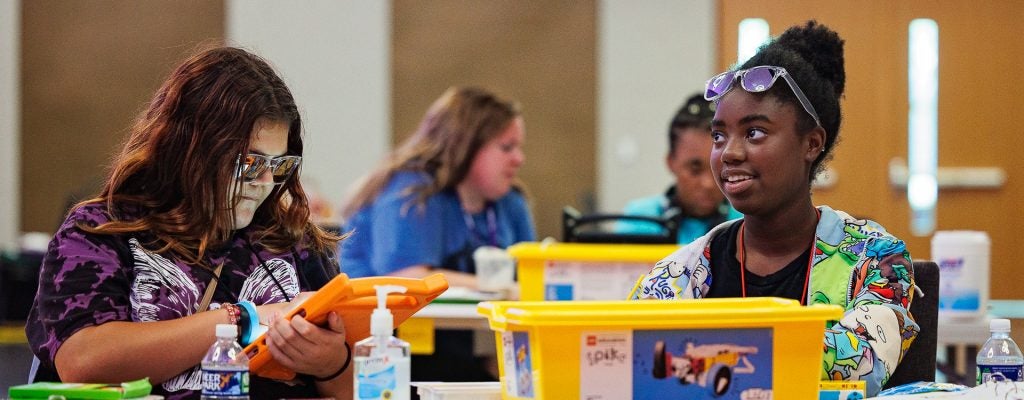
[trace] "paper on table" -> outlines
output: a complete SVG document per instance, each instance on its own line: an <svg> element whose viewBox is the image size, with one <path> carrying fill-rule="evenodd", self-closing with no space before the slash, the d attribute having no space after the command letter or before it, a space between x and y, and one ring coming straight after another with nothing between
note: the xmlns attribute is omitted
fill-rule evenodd
<svg viewBox="0 0 1024 400"><path fill-rule="evenodd" d="M946 400L950 399L979 400L993 399L1004 400L1024 400L1024 383L1020 382L1001 381L999 382L989 382L966 391L956 392L937 392L909 395L903 395L879 397L873 397L868 399L891 400L908 400L939 399Z"/></svg>
<svg viewBox="0 0 1024 400"><path fill-rule="evenodd" d="M434 300L439 303L458 303L462 302L467 303L474 303L482 301L502 300L506 296L502 293L477 291L466 287L458 286L451 287Z"/></svg>

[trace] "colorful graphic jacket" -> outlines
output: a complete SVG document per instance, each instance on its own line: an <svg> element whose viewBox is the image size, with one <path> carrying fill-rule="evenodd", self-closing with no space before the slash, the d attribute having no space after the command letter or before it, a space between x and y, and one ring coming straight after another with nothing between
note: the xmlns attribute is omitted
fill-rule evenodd
<svg viewBox="0 0 1024 400"><path fill-rule="evenodd" d="M867 382L868 396L873 396L889 378L920 330L908 312L914 289L912 262L904 242L891 235L875 222L855 219L844 212L820 206L821 216L817 226L814 262L810 275L807 304L830 304L842 306L846 310L841 320L827 322L824 338L822 380L863 380ZM649 274L641 279L633 299L688 299L705 297L713 279L709 271L712 238L729 228L732 221L721 224L705 235L658 262Z"/></svg>

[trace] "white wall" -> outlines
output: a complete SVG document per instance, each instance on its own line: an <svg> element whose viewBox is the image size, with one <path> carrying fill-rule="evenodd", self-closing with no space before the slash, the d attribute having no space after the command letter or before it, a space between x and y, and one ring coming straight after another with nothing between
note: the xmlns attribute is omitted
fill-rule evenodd
<svg viewBox="0 0 1024 400"><path fill-rule="evenodd" d="M311 0L298 5L288 2L227 0L227 36L231 44L247 47L266 57L285 78L303 112L306 131L306 156L303 173L305 183L321 192L337 207L349 186L373 166L390 147L390 1L355 0L349 1ZM662 192L672 180L662 162L666 151L666 127L676 108L715 71L715 0L668 0L637 2L614 0L599 0L598 7L598 207L604 211L619 210L631 197ZM19 116L18 87L20 0L0 0L0 188L0 246L16 241L19 210Z"/></svg>
<svg viewBox="0 0 1024 400"><path fill-rule="evenodd" d="M362 0L350 1L314 0L300 3L268 1L228 0L226 10L228 44L245 47L265 57L282 76L292 91L303 114L305 147L302 171L304 185L321 193L337 208L350 185L371 169L390 147L390 59L391 5L389 1Z"/></svg>
<svg viewBox="0 0 1024 400"><path fill-rule="evenodd" d="M19 129L20 121L19 70L20 54L20 0L0 0L0 249L16 244L19 231L20 219L20 133Z"/></svg>
<svg viewBox="0 0 1024 400"><path fill-rule="evenodd" d="M362 1L335 2L323 0L304 2L300 8L288 3L231 0L227 1L228 37L235 44L247 46L267 57L284 76L305 112L307 150L303 174L308 184L316 186L337 206L350 184L372 167L389 148L390 124L390 2ZM605 211L618 210L631 198L663 191L672 180L662 161L667 150L666 128L672 115L689 94L699 91L706 78L715 72L715 0L667 0L638 2L599 0L598 41L598 208Z"/></svg>
<svg viewBox="0 0 1024 400"><path fill-rule="evenodd" d="M715 72L716 26L717 16L714 0L676 0L642 1L600 0L598 4L598 136L597 175L598 209L605 212L619 211L629 199L663 192L673 182L664 161L667 150L667 127L677 108L692 94L701 90L704 82Z"/></svg>

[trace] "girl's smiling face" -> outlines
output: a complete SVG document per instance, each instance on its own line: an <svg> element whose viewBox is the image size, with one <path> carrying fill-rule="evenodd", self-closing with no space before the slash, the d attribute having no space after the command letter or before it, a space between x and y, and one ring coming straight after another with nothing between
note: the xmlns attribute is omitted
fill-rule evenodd
<svg viewBox="0 0 1024 400"><path fill-rule="evenodd" d="M824 143L823 130L816 129L807 134L797 133L797 112L805 112L793 105L781 102L773 96L761 94L752 94L742 90L732 90L720 99L712 124L711 134L713 143L711 154L711 168L719 187L734 207L743 214L754 215L771 215L807 196L810 190L809 179L813 162L820 153Z"/></svg>

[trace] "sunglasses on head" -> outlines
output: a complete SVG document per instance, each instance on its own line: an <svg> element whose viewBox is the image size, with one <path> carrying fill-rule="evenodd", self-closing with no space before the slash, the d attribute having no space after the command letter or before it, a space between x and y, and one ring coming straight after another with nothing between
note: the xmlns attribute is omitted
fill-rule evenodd
<svg viewBox="0 0 1024 400"><path fill-rule="evenodd" d="M288 179L300 165L302 157L298 156L289 155L274 157L266 155L256 154L249 153L244 155L240 154L237 163L237 172L236 176L245 183L261 185L279 185L285 183ZM268 168L273 177L272 182L259 182L259 178Z"/></svg>
<svg viewBox="0 0 1024 400"><path fill-rule="evenodd" d="M785 68L774 66L757 66L742 70L724 72L713 77L707 81L705 91L704 98L709 101L718 100L734 86L734 82L738 80L741 87L747 92L756 93L764 92L770 89L780 77L787 83L805 110L813 119L817 125L821 126L820 120L813 106L792 77L788 73Z"/></svg>

